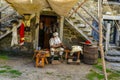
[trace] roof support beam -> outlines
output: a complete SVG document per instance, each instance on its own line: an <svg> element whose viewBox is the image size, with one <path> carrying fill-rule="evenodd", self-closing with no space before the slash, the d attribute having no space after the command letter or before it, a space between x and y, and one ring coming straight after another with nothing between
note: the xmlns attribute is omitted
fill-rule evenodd
<svg viewBox="0 0 120 80"><path fill-rule="evenodd" d="M69 16L70 17L75 13L76 13L81 6L89 0L85 0L75 9L74 10Z"/></svg>
<svg viewBox="0 0 120 80"><path fill-rule="evenodd" d="M13 12L3 18L1 19L0 20L1 23L3 21L14 14L16 12Z"/></svg>
<svg viewBox="0 0 120 80"><path fill-rule="evenodd" d="M90 16L97 22L99 23L99 20L95 17L93 16L91 12L86 9L85 7L81 6L82 9ZM107 31L104 25L102 25L104 30Z"/></svg>
<svg viewBox="0 0 120 80"><path fill-rule="evenodd" d="M0 9L0 12L4 10L10 6L8 5L5 6Z"/></svg>
<svg viewBox="0 0 120 80"><path fill-rule="evenodd" d="M98 33L100 32L95 28L93 28L95 27L88 22L84 17L82 17L84 16L79 13L77 13L81 19L82 18L93 30L94 30ZM102 37L106 40L105 36Z"/></svg>

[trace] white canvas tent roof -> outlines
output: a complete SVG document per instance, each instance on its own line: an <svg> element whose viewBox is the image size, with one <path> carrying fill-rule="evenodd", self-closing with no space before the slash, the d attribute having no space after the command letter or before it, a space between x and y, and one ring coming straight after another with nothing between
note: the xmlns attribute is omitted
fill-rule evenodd
<svg viewBox="0 0 120 80"><path fill-rule="evenodd" d="M6 0L10 5L11 3L11 7L12 5L18 12L18 13L22 14L26 13L30 13L31 14L39 12L43 9L48 8L46 7L51 7L53 10L54 11L59 15L63 16L67 16L72 7L79 1L77 0Z"/></svg>

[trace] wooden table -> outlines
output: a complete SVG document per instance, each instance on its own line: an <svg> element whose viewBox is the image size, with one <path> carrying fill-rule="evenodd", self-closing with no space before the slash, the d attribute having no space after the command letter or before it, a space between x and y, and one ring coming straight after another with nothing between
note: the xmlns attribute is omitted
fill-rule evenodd
<svg viewBox="0 0 120 80"><path fill-rule="evenodd" d="M67 61L68 55L68 53L69 55L71 51L69 50L65 50L65 58ZM77 54L77 59L80 59L80 52L82 51L78 51Z"/></svg>
<svg viewBox="0 0 120 80"><path fill-rule="evenodd" d="M39 67L44 67L45 63L48 64L47 57L49 57L50 56L49 51L41 50L35 50L34 53L33 57L37 58L35 59L36 61L36 67L41 66Z"/></svg>

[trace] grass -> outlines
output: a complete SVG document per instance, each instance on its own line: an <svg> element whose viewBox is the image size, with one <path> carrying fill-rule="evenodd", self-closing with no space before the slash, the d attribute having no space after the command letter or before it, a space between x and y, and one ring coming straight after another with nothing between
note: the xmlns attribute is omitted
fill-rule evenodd
<svg viewBox="0 0 120 80"><path fill-rule="evenodd" d="M0 59L4 60L8 60L10 58L6 55L0 55Z"/></svg>
<svg viewBox="0 0 120 80"><path fill-rule="evenodd" d="M102 71L102 65L93 65L95 68L101 71ZM111 70L110 69L106 69L107 72L111 72Z"/></svg>
<svg viewBox="0 0 120 80"><path fill-rule="evenodd" d="M104 75L102 73L102 67L101 63L100 65L101 61L102 60L98 59L98 64L94 65L93 64L93 69L89 71L91 72L86 76L88 80L104 80ZM118 80L120 77L120 72L113 71L109 69L106 69L108 76L108 80Z"/></svg>
<svg viewBox="0 0 120 80"><path fill-rule="evenodd" d="M7 75L13 78L15 78L21 76L22 73L20 71L12 69L10 66L4 65L6 66L0 66L0 68L3 70L0 70L0 75Z"/></svg>
<svg viewBox="0 0 120 80"><path fill-rule="evenodd" d="M98 80L102 80L104 77L104 75L102 74L100 74L93 70L91 70L91 71L87 76L88 80L95 80L97 77Z"/></svg>
<svg viewBox="0 0 120 80"><path fill-rule="evenodd" d="M0 59L7 60L10 58L7 56L9 52L5 51L0 51Z"/></svg>
<svg viewBox="0 0 120 80"><path fill-rule="evenodd" d="M17 70L11 70L7 71L11 74L14 74L20 76L22 73Z"/></svg>
<svg viewBox="0 0 120 80"><path fill-rule="evenodd" d="M0 66L0 68L11 69L11 67L6 65L2 66Z"/></svg>
<svg viewBox="0 0 120 80"><path fill-rule="evenodd" d="M0 70L0 74L5 73L8 71L6 70Z"/></svg>
<svg viewBox="0 0 120 80"><path fill-rule="evenodd" d="M46 72L46 74L51 75L54 73L52 72Z"/></svg>

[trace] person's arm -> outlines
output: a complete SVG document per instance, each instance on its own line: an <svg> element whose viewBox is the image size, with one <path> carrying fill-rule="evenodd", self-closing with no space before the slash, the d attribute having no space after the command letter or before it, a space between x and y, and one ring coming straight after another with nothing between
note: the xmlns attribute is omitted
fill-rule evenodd
<svg viewBox="0 0 120 80"><path fill-rule="evenodd" d="M57 46L65 48L65 47L61 41L59 37L58 36L58 40L59 44Z"/></svg>
<svg viewBox="0 0 120 80"><path fill-rule="evenodd" d="M52 38L51 38L49 42L51 48L56 48L58 46L54 45L54 42Z"/></svg>

